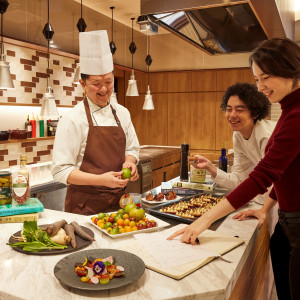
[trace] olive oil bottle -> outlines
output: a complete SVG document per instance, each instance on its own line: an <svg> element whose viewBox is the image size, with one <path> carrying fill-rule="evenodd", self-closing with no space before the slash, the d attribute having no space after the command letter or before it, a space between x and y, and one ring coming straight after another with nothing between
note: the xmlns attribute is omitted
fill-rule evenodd
<svg viewBox="0 0 300 300"><path fill-rule="evenodd" d="M19 168L15 174L13 175L12 184L12 194L13 198L18 204L22 204L26 202L29 199L30 195L30 188L29 171L27 165L27 156L25 155L21 155L20 158L20 164Z"/></svg>

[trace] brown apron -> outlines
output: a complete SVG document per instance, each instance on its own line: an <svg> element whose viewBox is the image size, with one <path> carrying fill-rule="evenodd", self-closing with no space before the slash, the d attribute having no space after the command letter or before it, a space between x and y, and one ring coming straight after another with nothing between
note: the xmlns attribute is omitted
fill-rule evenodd
<svg viewBox="0 0 300 300"><path fill-rule="evenodd" d="M121 171L123 162L125 161L126 138L115 110L110 104L113 114L118 126L94 126L92 120L91 114L87 99L85 97L84 102L85 110L89 125L89 129L85 151L82 163L80 167L81 171L94 174L102 174L111 171ZM118 210L120 197L125 193L124 189L116 188L111 188L104 186L78 185L71 184L68 186L65 204L65 211L68 212L86 215L91 215L110 210Z"/></svg>

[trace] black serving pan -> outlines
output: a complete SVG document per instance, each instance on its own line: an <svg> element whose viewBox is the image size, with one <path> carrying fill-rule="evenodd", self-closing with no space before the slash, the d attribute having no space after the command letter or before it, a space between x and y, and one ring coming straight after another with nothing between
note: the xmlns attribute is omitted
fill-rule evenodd
<svg viewBox="0 0 300 300"><path fill-rule="evenodd" d="M183 197L177 200L174 200L168 203L159 204L150 208L149 210L149 214L151 214L159 216L159 217L172 219L177 221L177 222L190 224L196 220L198 218L192 219L191 219L164 212L160 212L160 209L166 207L176 204L180 202L187 202L194 197L198 197L205 194L214 196L218 197L222 197L226 195L226 193L215 193L203 192L196 195L189 196Z"/></svg>

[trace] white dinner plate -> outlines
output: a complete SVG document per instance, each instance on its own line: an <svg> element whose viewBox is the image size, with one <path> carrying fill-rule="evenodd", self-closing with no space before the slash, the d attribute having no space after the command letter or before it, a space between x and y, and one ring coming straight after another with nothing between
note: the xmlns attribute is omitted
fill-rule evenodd
<svg viewBox="0 0 300 300"><path fill-rule="evenodd" d="M92 222L91 219L93 216L97 216L98 215L93 215L89 216L89 224L91 224L96 228L105 234L114 239L116 238L120 238L128 236L131 236L138 233L152 232L165 227L169 226L170 224L164 221L149 214L145 214L145 217L149 219L149 220L153 220L156 221L157 225L156 227L153 227L135 231L124 233L112 235L108 233L107 232L105 229L102 229ZM109 214L113 213L114 212L110 212Z"/></svg>

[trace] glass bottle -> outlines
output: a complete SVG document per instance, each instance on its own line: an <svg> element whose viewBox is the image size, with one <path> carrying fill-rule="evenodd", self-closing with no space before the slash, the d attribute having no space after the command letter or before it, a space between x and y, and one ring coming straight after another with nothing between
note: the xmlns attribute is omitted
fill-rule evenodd
<svg viewBox="0 0 300 300"><path fill-rule="evenodd" d="M221 151L221 156L219 158L219 169L224 170L222 171L227 172L227 169L228 159L226 155L226 144L224 141L223 144Z"/></svg>
<svg viewBox="0 0 300 300"><path fill-rule="evenodd" d="M27 119L25 123L25 128L27 131L27 137L30 138L32 137L32 128L31 123L29 119L29 115L27 115Z"/></svg>
<svg viewBox="0 0 300 300"><path fill-rule="evenodd" d="M27 165L27 156L25 155L21 155L20 158L20 164L19 168L15 174L14 174L12 182L12 194L13 198L18 204L22 204L26 202L29 199L30 195L30 190L29 171Z"/></svg>
<svg viewBox="0 0 300 300"><path fill-rule="evenodd" d="M183 144L181 144L181 157L180 174L180 181L187 181L189 180L188 171L188 164L189 148L189 144L185 143Z"/></svg>

